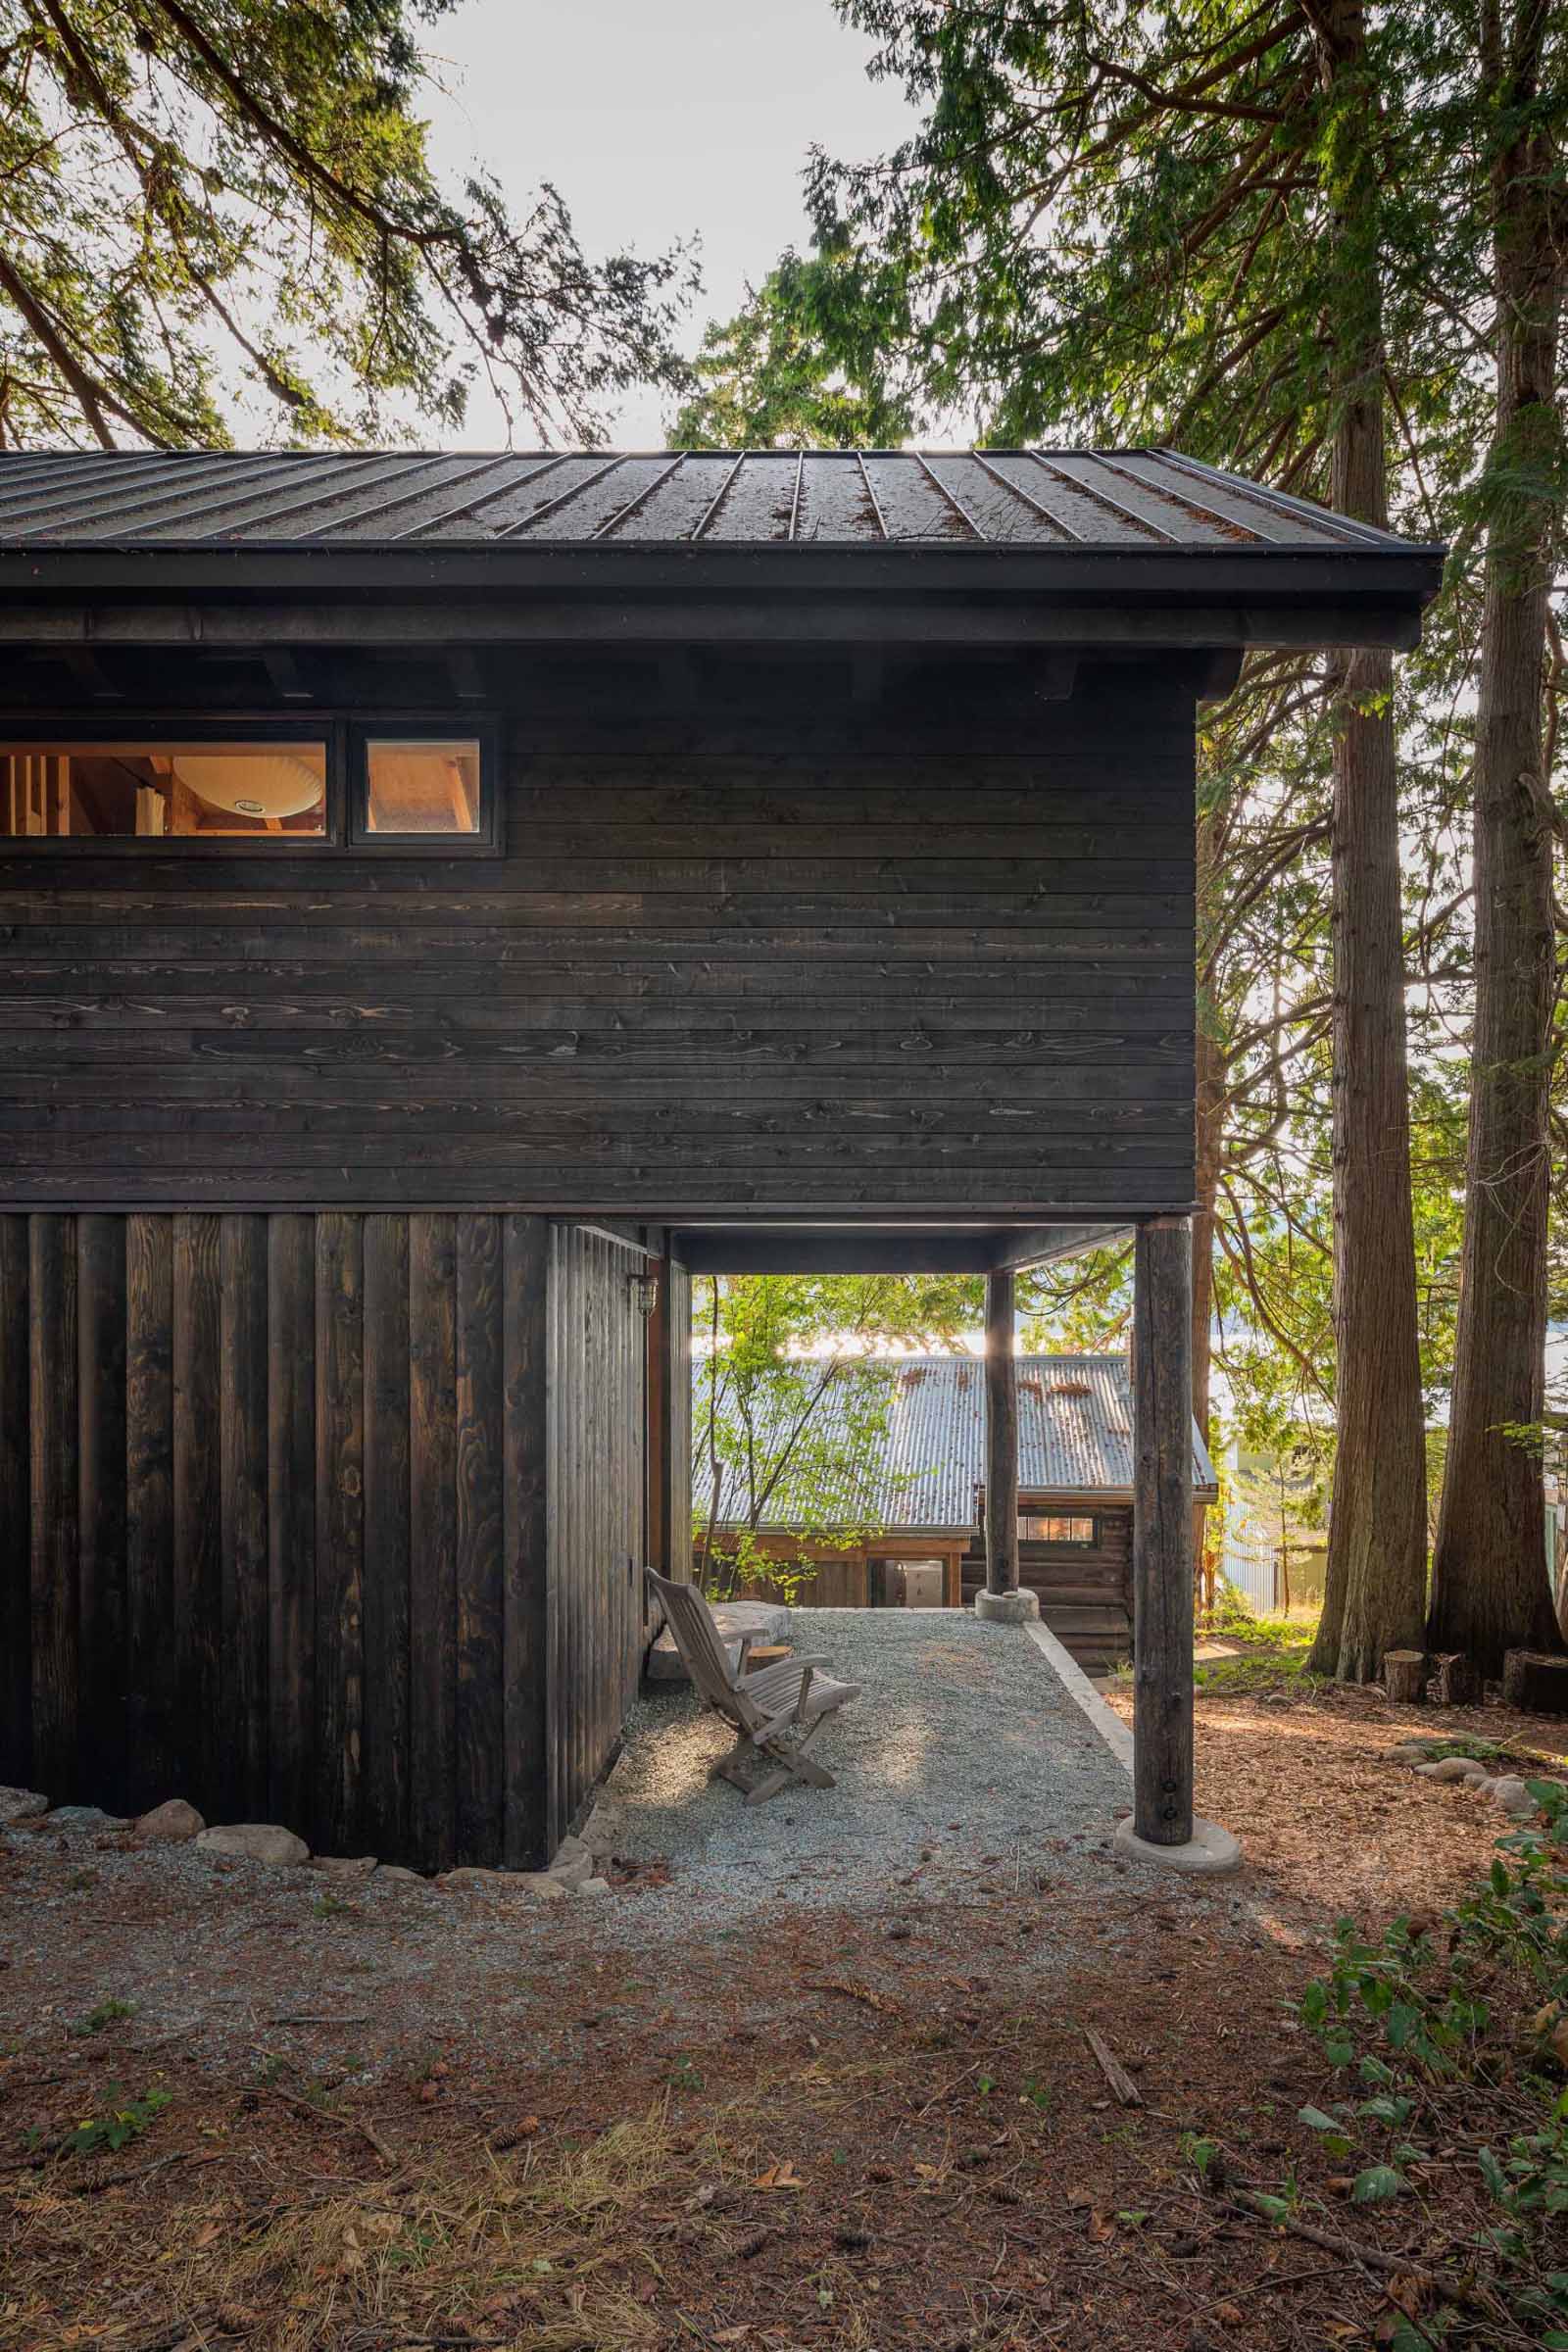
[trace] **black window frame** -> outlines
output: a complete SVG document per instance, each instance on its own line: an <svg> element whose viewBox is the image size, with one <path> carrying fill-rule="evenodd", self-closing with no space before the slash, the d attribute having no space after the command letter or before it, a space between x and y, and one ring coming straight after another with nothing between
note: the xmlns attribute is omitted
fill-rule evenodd
<svg viewBox="0 0 1568 2352"><path fill-rule="evenodd" d="M499 732L496 720L474 716L433 719L425 712L414 719L380 713L368 717L359 713L347 721L347 842L356 854L371 856L496 856L500 848ZM385 736L406 742L441 743L467 740L477 742L479 757L479 824L472 834L371 832L368 822L369 744Z"/></svg>
<svg viewBox="0 0 1568 2352"><path fill-rule="evenodd" d="M373 713L306 707L287 711L194 712L171 707L122 710L0 710L0 749L12 741L45 748L143 742L150 750L171 744L324 742L326 768L325 825L318 834L158 835L0 835L0 861L13 857L65 862L85 858L263 859L291 862L351 858L493 858L501 854L500 720L490 712L405 713L389 707ZM479 746L480 827L476 834L368 834L365 827L368 738L393 734L405 740L475 740Z"/></svg>

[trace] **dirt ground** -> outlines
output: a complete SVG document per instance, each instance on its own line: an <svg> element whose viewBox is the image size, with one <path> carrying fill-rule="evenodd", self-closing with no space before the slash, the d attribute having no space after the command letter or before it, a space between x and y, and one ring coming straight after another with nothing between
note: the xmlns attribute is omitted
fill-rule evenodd
<svg viewBox="0 0 1568 2352"><path fill-rule="evenodd" d="M1486 1867L1498 1816L1462 1787L1429 1784L1382 1758L1402 1733L1464 1730L1530 1753L1560 1744L1561 1729L1487 1708L1438 1718L1362 1693L1200 1696L1199 1806L1242 1835L1249 1861L1234 1880L1181 1882L1103 1856L1092 1870L1017 1872L1002 1854L927 1893L917 1869L877 1909L841 1912L779 1899L727 1930L694 1904L690 1935L657 1870L618 1874L612 1896L546 1907L489 1891L334 1886L195 1856L124 1855L122 1839L46 1828L0 1841L0 2346L24 2352L99 2343L134 2352L485 2346L559 2352L687 2346L996 2349L1316 2347L1389 2340L1388 2272L1270 2229L1197 2185L1186 2135L1218 2139L1236 2180L1320 2181L1316 2144L1296 2111L1321 2093L1322 2064L1288 2004L1318 1964L1328 1922L1441 1906ZM1344 2220L1356 2243L1417 2257L1446 2248L1456 2224L1437 2201ZM1122 2106L1089 2045L1093 2028L1144 2102ZM61 2152L84 2124L123 2143Z"/></svg>

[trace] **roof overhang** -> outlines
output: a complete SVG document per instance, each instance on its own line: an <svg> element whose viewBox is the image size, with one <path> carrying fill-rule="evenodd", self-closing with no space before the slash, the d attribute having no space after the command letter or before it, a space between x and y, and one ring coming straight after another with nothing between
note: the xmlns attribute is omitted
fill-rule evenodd
<svg viewBox="0 0 1568 2352"><path fill-rule="evenodd" d="M202 644L302 643L779 646L945 645L958 649L1066 647L1147 653L1222 648L1355 645L1413 648L1421 613L1442 580L1440 548L1298 550L1239 546L1221 551L1013 548L986 545L662 547L503 545L415 550L406 546L294 547L272 541L262 547L15 545L0 551L0 643Z"/></svg>

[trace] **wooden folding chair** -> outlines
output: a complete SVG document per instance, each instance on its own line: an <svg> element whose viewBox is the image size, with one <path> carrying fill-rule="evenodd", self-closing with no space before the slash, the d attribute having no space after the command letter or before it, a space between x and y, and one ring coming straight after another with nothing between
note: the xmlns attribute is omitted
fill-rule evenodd
<svg viewBox="0 0 1568 2352"><path fill-rule="evenodd" d="M737 1745L712 1771L744 1789L747 1804L760 1803L796 1782L831 1788L834 1776L804 1752L826 1719L859 1694L859 1686L836 1682L817 1671L828 1662L825 1657L796 1656L748 1675L745 1664L754 1637L742 1634L727 1642L720 1634L704 1595L695 1586L667 1581L648 1568L647 1580L662 1605L694 1688L707 1704L736 1728ZM759 1763L766 1768L760 1781L751 1778Z"/></svg>

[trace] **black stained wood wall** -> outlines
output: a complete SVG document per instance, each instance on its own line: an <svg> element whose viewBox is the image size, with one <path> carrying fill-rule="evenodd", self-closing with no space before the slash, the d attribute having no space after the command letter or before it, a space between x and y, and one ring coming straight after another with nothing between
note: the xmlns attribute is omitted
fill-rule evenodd
<svg viewBox="0 0 1568 2352"><path fill-rule="evenodd" d="M328 1853L368 1851L420 1866L539 1863L612 1746L634 1659L622 1552L642 1557L642 1324L624 1275L635 1254L518 1215L331 1212L0 1215L0 1778L128 1813L179 1792L214 1820L277 1819Z"/></svg>
<svg viewBox="0 0 1568 2352"><path fill-rule="evenodd" d="M647 1331L632 1286L646 1266L642 1254L592 1229L559 1223L551 1227L549 1355L552 1371L547 1401L548 1711L549 1833L552 1845L565 1833L614 1752L626 1705L635 1693L644 1643L645 1479Z"/></svg>
<svg viewBox="0 0 1568 2352"><path fill-rule="evenodd" d="M1193 1192L1194 698L1153 664L1085 669L1070 701L1043 701L1020 671L891 667L882 699L852 708L842 664L798 673L698 668L692 714L672 719L645 668L561 664L523 678L508 718L504 857L402 856L0 855L0 1155L6 1206L503 1208L668 1219L711 1212L1004 1215L1187 1206Z"/></svg>

